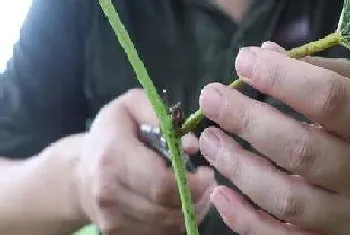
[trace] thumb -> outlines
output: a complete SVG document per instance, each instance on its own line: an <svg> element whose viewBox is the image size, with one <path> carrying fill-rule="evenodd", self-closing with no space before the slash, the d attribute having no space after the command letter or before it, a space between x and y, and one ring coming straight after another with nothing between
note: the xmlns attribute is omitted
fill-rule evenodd
<svg viewBox="0 0 350 235"><path fill-rule="evenodd" d="M104 106L97 115L91 126L90 132L94 132L98 131L106 134L109 133L114 137L122 135L125 137L134 137L138 130L138 126L143 123L154 125L158 125L158 120L154 112L150 103L142 89L132 89L127 92Z"/></svg>
<svg viewBox="0 0 350 235"><path fill-rule="evenodd" d="M148 124L153 126L157 126L159 125L159 121L148 98L145 93L146 92L142 89L134 89L130 90L124 95L120 97L121 102L123 103L129 115L135 120L133 121L139 125L142 124Z"/></svg>

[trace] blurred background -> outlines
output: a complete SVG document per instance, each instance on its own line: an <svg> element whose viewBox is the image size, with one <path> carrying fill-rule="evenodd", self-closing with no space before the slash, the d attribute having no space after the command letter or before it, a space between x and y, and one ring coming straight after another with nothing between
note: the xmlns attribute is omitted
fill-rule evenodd
<svg viewBox="0 0 350 235"><path fill-rule="evenodd" d="M18 40L20 32L20 29L25 19L29 9L31 5L32 0L0 0L0 73L4 71L7 62L12 56L12 52L13 46Z"/></svg>

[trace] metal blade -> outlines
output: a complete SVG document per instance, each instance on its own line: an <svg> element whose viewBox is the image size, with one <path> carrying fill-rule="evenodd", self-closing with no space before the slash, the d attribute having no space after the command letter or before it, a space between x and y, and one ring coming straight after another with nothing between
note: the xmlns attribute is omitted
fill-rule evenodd
<svg viewBox="0 0 350 235"><path fill-rule="evenodd" d="M146 124L141 124L139 130L140 134L140 138L146 145L148 147L152 149L162 156L166 161L168 166L171 166L171 156L166 140L162 134L160 128L158 127L154 127L150 125ZM191 164L190 158L183 150L181 154L185 164L186 170L190 172L194 172L195 168L192 163Z"/></svg>

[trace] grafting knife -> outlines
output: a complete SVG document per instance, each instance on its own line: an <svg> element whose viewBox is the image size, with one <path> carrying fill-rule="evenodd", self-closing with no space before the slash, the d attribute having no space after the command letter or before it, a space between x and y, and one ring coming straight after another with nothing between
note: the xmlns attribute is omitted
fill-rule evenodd
<svg viewBox="0 0 350 235"><path fill-rule="evenodd" d="M152 149L165 159L166 162L168 167L170 167L172 163L171 160L171 156L166 140L162 134L160 128L158 127L154 127L150 125L146 124L141 124L139 128L140 138L146 145L148 147ZM183 150L181 153L187 172L194 172L195 168L191 161L190 162L190 158Z"/></svg>

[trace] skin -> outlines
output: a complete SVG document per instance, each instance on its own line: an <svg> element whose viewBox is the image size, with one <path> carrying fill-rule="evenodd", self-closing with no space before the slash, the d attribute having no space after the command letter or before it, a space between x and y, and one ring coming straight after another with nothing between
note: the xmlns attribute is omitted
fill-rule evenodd
<svg viewBox="0 0 350 235"><path fill-rule="evenodd" d="M200 136L200 149L206 159L218 170L242 190L261 210L254 209L248 202L235 192L223 186L216 187L211 196L211 200L219 211L223 219L230 228L238 233L247 235L260 234L311 235L309 234L342 235L348 234L350 229L350 156L350 79L349 62L341 59L335 60L309 57L302 60L291 59L286 56L283 49L273 43L265 43L261 48L257 47L243 48L238 55L235 65L237 71L244 81L261 92L280 100L311 120L314 124L302 123L281 113L269 105L250 99L237 91L216 83L206 85L200 97L200 107L208 118L219 124L222 129L239 136L250 143L264 158L243 149L220 129L209 127Z"/></svg>
<svg viewBox="0 0 350 235"><path fill-rule="evenodd" d="M140 123L158 125L158 121L146 96L142 90L131 90L125 95L105 107L96 118L91 128L90 136L86 138L82 154L82 159L89 159L78 166L78 177L82 206L93 221L97 223L104 234L178 234L184 231L183 219L180 200L177 190L177 186L171 168L166 168L166 163L162 158L139 141L135 130ZM201 222L208 211L210 206L209 196L216 184L212 170L204 166L194 173L188 175L189 183L198 217L198 222ZM198 140L189 134L183 140L186 152L191 153L198 151Z"/></svg>
<svg viewBox="0 0 350 235"><path fill-rule="evenodd" d="M131 90L105 106L97 116L89 132L64 138L54 143L39 154L25 161L18 161L0 160L0 204L7 206L2 206L0 212L0 233L14 235L55 235L70 234L82 226L92 221L99 226L102 233L107 235L122 234L181 234L184 230L183 219L180 200L177 192L177 188L171 168L167 168L164 160L154 152L143 145L137 137L136 128L139 123L158 124L151 106L142 90ZM209 196L216 184L212 170L208 168L201 168L193 174L189 175L189 185L193 196L198 222L202 221L210 206ZM198 140L192 135L187 135L183 140L183 146L185 151L190 154L198 151Z"/></svg>
<svg viewBox="0 0 350 235"><path fill-rule="evenodd" d="M7 205L0 208L0 234L19 235L25 234L32 235L59 235L70 234L91 221L99 226L103 234L109 235L138 234L165 234L169 235L178 234L184 231L183 221L177 189L171 169L165 167L163 159L152 151L146 148L138 139L135 131L138 124L145 123L157 125L157 120L142 90L132 90L112 101L104 107L98 115L89 132L65 137L50 145L35 156L28 156L28 160L14 161L6 157L0 158L0 205ZM216 184L212 170L205 168L200 168L196 173L188 176L190 188L195 206L198 222L201 222L209 209L209 196ZM239 21L246 10L250 1L242 0L221 0L214 2L235 20ZM190 154L198 151L198 140L191 135L186 135L183 140L183 146L185 151Z"/></svg>
<svg viewBox="0 0 350 235"><path fill-rule="evenodd" d="M350 67L347 61L316 58L306 58L300 61L290 59L283 55L284 50L274 44L268 43L261 48L251 48L258 60L254 67L251 59L243 59L243 49L236 63L236 70L245 77L245 81L257 89L281 100L320 125L307 125L288 118L271 107L249 99L235 91L218 84L210 84L204 89L200 99L200 105L207 117L219 123L223 129L239 135L249 142L267 158L260 158L245 150L218 129L209 128L201 135L200 148L204 156L258 205L265 211L255 210L238 194L223 186L217 187L211 170L203 168L188 178L195 205L198 222L202 221L209 208L209 196L212 191L211 200L218 209L227 225L240 234L274 235L347 234L350 215L349 156L350 120L348 108ZM97 224L105 235L141 234L179 234L184 230L179 199L171 170L166 168L162 159L143 145L136 137L136 126L141 123L157 124L154 114L142 90L132 90L103 107L89 132L63 138L45 149L40 153L23 161L0 160L0 234L19 235L56 235L70 234L91 221ZM217 4L237 22L241 20L250 2L242 0L216 0ZM192 136L185 136L183 145L188 154L198 151L198 141ZM292 173L280 172L270 161ZM216 92L220 92L218 104L213 106Z"/></svg>

